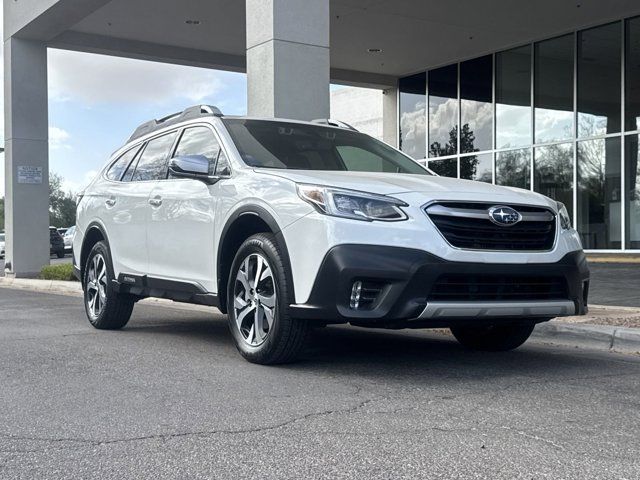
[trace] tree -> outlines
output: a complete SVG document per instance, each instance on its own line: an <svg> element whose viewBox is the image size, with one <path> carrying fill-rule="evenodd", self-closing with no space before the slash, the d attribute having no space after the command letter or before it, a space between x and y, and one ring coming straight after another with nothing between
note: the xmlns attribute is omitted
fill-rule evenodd
<svg viewBox="0 0 640 480"><path fill-rule="evenodd" d="M458 128L456 125L449 133L449 142L443 146L438 142L433 142L430 146L430 152L432 157L437 157L453 155L457 154L457 146ZM429 167L441 176L452 177L457 177L457 164L455 159L430 162ZM479 149L474 146L475 138L475 134L470 128L468 124L464 124L461 129L460 144L460 148L461 152L466 153L477 152ZM477 167L479 162L477 156L474 155L465 157L460 167L460 178L467 179L476 179Z"/></svg>
<svg viewBox="0 0 640 480"><path fill-rule="evenodd" d="M55 173L51 173L49 178L50 196L49 209L50 225L57 227L69 227L75 224L76 212L76 208L75 195L71 192L64 192L62 187L63 177Z"/></svg>

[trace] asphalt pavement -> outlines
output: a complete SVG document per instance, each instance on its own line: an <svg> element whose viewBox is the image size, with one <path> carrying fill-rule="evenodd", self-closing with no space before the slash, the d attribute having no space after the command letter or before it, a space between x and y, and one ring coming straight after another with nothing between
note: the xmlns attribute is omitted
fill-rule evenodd
<svg viewBox="0 0 640 480"><path fill-rule="evenodd" d="M114 478L492 478L640 478L640 357L529 343L514 352L498 354L465 352L451 337L439 333L374 331L347 327L331 327L316 331L299 364L267 368L247 363L235 351L223 316L162 306L138 305L127 328L117 332L95 331L85 320L80 298L0 288L0 478Z"/></svg>

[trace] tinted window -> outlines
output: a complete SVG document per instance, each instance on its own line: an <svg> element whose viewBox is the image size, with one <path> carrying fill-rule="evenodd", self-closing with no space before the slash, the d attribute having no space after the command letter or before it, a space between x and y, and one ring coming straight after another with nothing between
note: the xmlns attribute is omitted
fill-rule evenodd
<svg viewBox="0 0 640 480"><path fill-rule="evenodd" d="M535 44L535 71L534 88L535 110L535 132L536 144L573 138L573 88L574 54L574 38L572 34Z"/></svg>
<svg viewBox="0 0 640 480"><path fill-rule="evenodd" d="M426 74L423 73L399 79L399 111L400 115L399 128L399 148L408 155L415 159L423 159L426 155Z"/></svg>
<svg viewBox="0 0 640 480"><path fill-rule="evenodd" d="M573 143L566 143L546 146L536 148L534 152L534 190L553 199L564 203L568 210L569 214L573 217Z"/></svg>
<svg viewBox="0 0 640 480"><path fill-rule="evenodd" d="M585 137L620 132L621 114L621 26L619 22L600 27L578 32L578 75L577 81L578 136Z"/></svg>
<svg viewBox="0 0 640 480"><path fill-rule="evenodd" d="M493 61L491 56L486 56L460 63L461 128L460 147L461 153L468 153L483 150L488 150L492 148L493 113L492 72Z"/></svg>
<svg viewBox="0 0 640 480"><path fill-rule="evenodd" d="M482 154L460 157L460 178L470 180L482 181L483 182L492 183L493 179L493 154L489 153Z"/></svg>
<svg viewBox="0 0 640 480"><path fill-rule="evenodd" d="M209 158L210 170L210 174L214 172L215 165L220 149L219 144L213 132L207 127L193 127L185 130L179 142L174 156L201 155Z"/></svg>
<svg viewBox="0 0 640 480"><path fill-rule="evenodd" d="M626 170L625 174L626 200L626 248L640 249L640 155L638 138L637 134L625 137L625 160Z"/></svg>
<svg viewBox="0 0 640 480"><path fill-rule="evenodd" d="M447 66L428 72L429 90L429 156L434 157L457 154L458 116L457 83L457 64Z"/></svg>
<svg viewBox="0 0 640 480"><path fill-rule="evenodd" d="M339 155L349 171L378 172L398 172L398 166L381 157L361 148L352 146L338 146L337 148Z"/></svg>
<svg viewBox="0 0 640 480"><path fill-rule="evenodd" d="M529 45L496 54L496 148L505 148L530 145L532 140L531 135L531 49Z"/></svg>
<svg viewBox="0 0 640 480"><path fill-rule="evenodd" d="M231 171L227 157L223 150L221 149L219 154L217 163L215 169L215 175L224 176L230 175Z"/></svg>
<svg viewBox="0 0 640 480"><path fill-rule="evenodd" d="M582 236L584 248L621 248L621 152L620 137L582 141L578 143L577 160L578 188L576 209L577 213L578 229Z"/></svg>
<svg viewBox="0 0 640 480"><path fill-rule="evenodd" d="M109 180L119 181L122 177L123 174L134 158L140 147L138 146L134 148L129 150L120 157L116 162L112 164L106 175Z"/></svg>
<svg viewBox="0 0 640 480"><path fill-rule="evenodd" d="M149 141L140 157L131 181L142 181L157 180L166 178L167 168L167 159L169 154L169 150L174 142L177 132L172 133L158 137Z"/></svg>
<svg viewBox="0 0 640 480"><path fill-rule="evenodd" d="M380 158L395 168L398 173L429 174L426 170L410 159L383 143L364 134L350 130L313 125L260 120L228 119L223 120L245 164L249 166L266 168L335 171L349 171L355 164L349 165L343 159L339 151L349 147L359 150L376 158Z"/></svg>
<svg viewBox="0 0 640 480"><path fill-rule="evenodd" d="M499 152L496 156L496 184L501 185L521 188L526 189L530 189L530 174L531 154L530 149L520 149L511 151Z"/></svg>
<svg viewBox="0 0 640 480"><path fill-rule="evenodd" d="M627 21L626 36L626 42L625 83L626 89L625 96L626 100L625 115L625 128L627 131L640 129L640 29L640 16Z"/></svg>

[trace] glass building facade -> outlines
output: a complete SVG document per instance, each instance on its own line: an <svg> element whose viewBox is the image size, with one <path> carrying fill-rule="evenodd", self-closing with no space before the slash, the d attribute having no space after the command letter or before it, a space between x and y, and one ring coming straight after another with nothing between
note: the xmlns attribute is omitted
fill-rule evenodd
<svg viewBox="0 0 640 480"><path fill-rule="evenodd" d="M422 160L439 175L525 188L544 194L565 204L583 241L584 248L589 250L640 251L640 16L579 31L434 69L399 80L399 148L416 159Z"/></svg>

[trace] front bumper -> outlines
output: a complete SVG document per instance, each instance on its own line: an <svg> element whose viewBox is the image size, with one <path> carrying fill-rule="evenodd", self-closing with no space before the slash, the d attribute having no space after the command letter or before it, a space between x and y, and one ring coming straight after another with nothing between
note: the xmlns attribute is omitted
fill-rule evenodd
<svg viewBox="0 0 640 480"><path fill-rule="evenodd" d="M313 319L326 323L350 323L363 326L396 327L444 327L466 323L491 322L540 322L559 316L586 314L587 308L589 272L584 253L580 250L569 253L556 263L497 264L448 261L420 250L397 247L352 244L336 246L324 258L307 303L290 305L290 314L297 318ZM466 277L489 275L509 277L548 277L561 278L566 285L566 298L555 298L547 300L520 298L513 301L501 299L476 301L435 301L429 298L433 288L443 275L456 275ZM358 310L350 306L353 283L362 278L384 286L370 309Z"/></svg>

